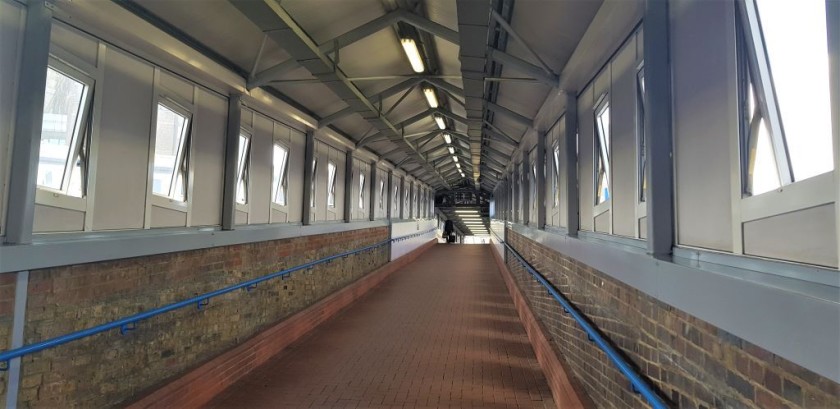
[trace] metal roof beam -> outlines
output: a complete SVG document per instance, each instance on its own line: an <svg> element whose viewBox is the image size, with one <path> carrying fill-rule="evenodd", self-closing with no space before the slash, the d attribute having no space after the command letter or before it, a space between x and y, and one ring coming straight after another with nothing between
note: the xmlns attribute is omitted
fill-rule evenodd
<svg viewBox="0 0 840 409"><path fill-rule="evenodd" d="M540 66L546 75L560 79L559 77L532 48L513 28L496 10L491 10L491 17L516 41L530 54L540 63Z"/></svg>
<svg viewBox="0 0 840 409"><path fill-rule="evenodd" d="M533 127L533 120L530 119L505 107L489 101L486 104L487 108L492 111L501 114L510 118L524 126L529 127Z"/></svg>

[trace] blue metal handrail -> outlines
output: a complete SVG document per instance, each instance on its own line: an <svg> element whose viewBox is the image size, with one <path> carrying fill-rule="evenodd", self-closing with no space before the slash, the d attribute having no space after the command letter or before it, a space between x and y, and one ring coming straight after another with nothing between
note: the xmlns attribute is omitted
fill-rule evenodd
<svg viewBox="0 0 840 409"><path fill-rule="evenodd" d="M295 272L308 269L320 264L327 263L339 258L346 257L375 249L391 243L403 241L433 232L435 228L404 236L388 239L372 245L331 256L276 272L187 299L96 326L17 348L4 351L0 354L0 371L8 370L8 364L10 360L68 343L77 340L118 328L122 334L135 330L137 323L159 315L189 306L194 305L200 310L209 303L209 299L241 289L251 292L260 283L280 277L285 278Z"/></svg>
<svg viewBox="0 0 840 409"><path fill-rule="evenodd" d="M496 239L507 248L515 258L549 293L563 308L566 313L570 314L587 335L590 341L594 342L602 350L625 377L629 379L634 392L641 394L654 409L666 409L671 408L657 393L647 380L633 368L590 321L586 316L548 281L542 274L537 271L514 249L491 230Z"/></svg>

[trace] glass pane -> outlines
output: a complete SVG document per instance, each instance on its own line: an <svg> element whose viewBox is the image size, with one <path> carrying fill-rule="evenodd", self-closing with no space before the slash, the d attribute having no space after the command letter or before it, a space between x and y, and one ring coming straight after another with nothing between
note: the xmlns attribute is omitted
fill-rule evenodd
<svg viewBox="0 0 840 409"><path fill-rule="evenodd" d="M560 156L560 151L559 146L555 146L554 151L554 182L553 187L554 207L559 206L559 194L560 172L559 168Z"/></svg>
<svg viewBox="0 0 840 409"><path fill-rule="evenodd" d="M778 0L757 0L759 16L768 56L776 95L795 180L801 180L829 171L833 169L828 63L825 0L782 1Z"/></svg>
<svg viewBox="0 0 840 409"><path fill-rule="evenodd" d="M286 186L285 186L287 167L288 153L287 149L279 145L274 145L273 154L273 165L272 186L274 190L272 194L273 200L276 204L282 205L286 205Z"/></svg>
<svg viewBox="0 0 840 409"><path fill-rule="evenodd" d="M380 180L379 193L379 207L380 209L384 209L384 180Z"/></svg>
<svg viewBox="0 0 840 409"><path fill-rule="evenodd" d="M639 174L637 179L641 181L639 185L639 202L646 202L646 188L647 180L646 169L647 165L646 158L646 149L645 128L644 124L645 118L645 106L644 99L645 83L644 70L640 70L637 75L638 87L637 106L638 104L637 112L638 134L637 138L638 142L638 153L639 161L638 170Z"/></svg>
<svg viewBox="0 0 840 409"><path fill-rule="evenodd" d="M312 167L312 175L310 189L310 207L316 207L316 190L317 168L317 158L313 158Z"/></svg>
<svg viewBox="0 0 840 409"><path fill-rule="evenodd" d="M360 173L359 198L359 208L362 209L364 208L364 197L365 179L365 175Z"/></svg>
<svg viewBox="0 0 840 409"><path fill-rule="evenodd" d="M60 190L68 161L71 147L78 132L79 118L86 91L86 85L48 67L42 124L37 181L38 185Z"/></svg>
<svg viewBox="0 0 840 409"><path fill-rule="evenodd" d="M171 196L171 186L176 169L177 157L184 141L185 130L187 122L187 118L159 103L158 107L156 128L153 182L153 193L166 196Z"/></svg>
<svg viewBox="0 0 840 409"><path fill-rule="evenodd" d="M333 207L335 206L335 192L336 182L335 178L336 174L336 166L332 162L328 162L328 206Z"/></svg>
<svg viewBox="0 0 840 409"><path fill-rule="evenodd" d="M536 209L537 205L537 169L536 165L533 165L532 170L532 182L531 195L532 209ZM533 214L532 217L536 217L536 213Z"/></svg>
<svg viewBox="0 0 840 409"><path fill-rule="evenodd" d="M754 166L752 170L752 186L751 193L755 195L770 191L780 187L779 173L774 155L769 132L764 119L761 119L758 130L758 137L755 151Z"/></svg>
<svg viewBox="0 0 840 409"><path fill-rule="evenodd" d="M247 160L249 148L249 140L248 136L240 134L239 138L237 167L238 171L237 180L236 201L241 204L247 204L247 172L248 160Z"/></svg>
<svg viewBox="0 0 840 409"><path fill-rule="evenodd" d="M610 111L608 104L598 114L596 120L596 129L597 137L595 142L596 156L596 205L606 201L610 198L609 183L609 169L610 155L609 151Z"/></svg>

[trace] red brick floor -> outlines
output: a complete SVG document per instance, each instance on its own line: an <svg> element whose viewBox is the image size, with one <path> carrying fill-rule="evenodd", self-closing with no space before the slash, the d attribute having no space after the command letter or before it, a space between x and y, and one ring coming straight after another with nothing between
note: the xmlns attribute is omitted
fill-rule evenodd
<svg viewBox="0 0 840 409"><path fill-rule="evenodd" d="M492 256L488 245L450 245L440 244L424 253L418 260L399 271L367 296L258 369L218 396L207 406L213 408L555 408L551 393Z"/></svg>

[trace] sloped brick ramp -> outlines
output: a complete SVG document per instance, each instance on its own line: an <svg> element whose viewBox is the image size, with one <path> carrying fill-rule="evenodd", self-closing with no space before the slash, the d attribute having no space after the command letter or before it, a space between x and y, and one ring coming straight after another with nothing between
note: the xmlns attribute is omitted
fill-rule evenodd
<svg viewBox="0 0 840 409"><path fill-rule="evenodd" d="M225 390L206 406L212 408L381 408L442 407L465 408L555 408L555 400L489 246L485 245L435 245L414 262L403 267L369 294Z"/></svg>

